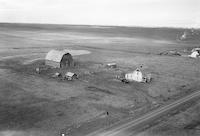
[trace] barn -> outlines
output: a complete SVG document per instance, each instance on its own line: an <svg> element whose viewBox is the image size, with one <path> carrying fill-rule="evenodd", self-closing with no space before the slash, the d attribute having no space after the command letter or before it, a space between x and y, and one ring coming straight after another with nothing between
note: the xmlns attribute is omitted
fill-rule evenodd
<svg viewBox="0 0 200 136"><path fill-rule="evenodd" d="M73 67L74 65L73 58L71 54L69 52L56 50L50 50L47 54L45 58L45 65L46 65L56 68L62 68Z"/></svg>

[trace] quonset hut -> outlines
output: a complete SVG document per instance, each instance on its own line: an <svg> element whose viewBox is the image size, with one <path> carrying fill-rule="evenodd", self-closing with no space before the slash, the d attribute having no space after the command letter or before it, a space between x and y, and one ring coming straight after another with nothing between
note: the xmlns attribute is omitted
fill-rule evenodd
<svg viewBox="0 0 200 136"><path fill-rule="evenodd" d="M71 54L69 52L54 50L52 50L48 52L45 58L45 65L46 65L56 68L62 68L73 67L74 65L73 59Z"/></svg>

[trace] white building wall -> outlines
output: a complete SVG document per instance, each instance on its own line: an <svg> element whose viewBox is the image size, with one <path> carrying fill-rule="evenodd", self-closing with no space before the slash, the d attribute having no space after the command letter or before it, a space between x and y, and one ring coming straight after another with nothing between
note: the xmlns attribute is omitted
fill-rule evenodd
<svg viewBox="0 0 200 136"><path fill-rule="evenodd" d="M129 81L133 81L142 82L143 80L143 75L141 71L135 71L132 73L125 74L125 79Z"/></svg>

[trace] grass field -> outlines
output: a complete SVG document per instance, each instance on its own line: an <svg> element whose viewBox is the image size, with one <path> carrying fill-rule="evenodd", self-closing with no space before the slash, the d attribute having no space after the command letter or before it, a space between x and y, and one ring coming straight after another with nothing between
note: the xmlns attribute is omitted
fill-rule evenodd
<svg viewBox="0 0 200 136"><path fill-rule="evenodd" d="M200 38L192 41L178 41L177 38L185 29L163 28L151 28L119 27L109 26L105 27L97 26L50 25L26 24L0 24L0 124L0 135L4 135L25 136L29 135L36 136L56 136L63 130L70 135L82 135L91 131L116 122L129 116L138 116L154 108L155 103L161 105L167 103L191 92L199 89L200 73L200 59L193 59L186 57L192 48L200 46ZM39 75L35 73L35 68L39 66L46 53L52 49L84 50L90 52L90 54L79 55L73 56L78 66L73 69L67 69L64 71L72 71L78 73L80 76L79 80L73 81L62 81L51 78L51 74L59 69L53 69L45 72ZM143 65L142 70L147 73L151 73L153 79L151 83L147 84L134 82L129 84L123 84L114 78L121 73L132 71L141 65ZM160 55L161 52L175 50L181 52L184 56L166 55ZM118 67L115 69L107 69L104 65L110 62L116 62Z"/></svg>

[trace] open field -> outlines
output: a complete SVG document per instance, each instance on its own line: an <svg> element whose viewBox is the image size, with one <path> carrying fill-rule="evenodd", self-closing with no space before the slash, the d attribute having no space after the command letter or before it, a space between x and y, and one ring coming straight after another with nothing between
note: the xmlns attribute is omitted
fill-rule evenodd
<svg viewBox="0 0 200 136"><path fill-rule="evenodd" d="M14 135L25 136L29 135L36 136L53 136L58 135L62 131L71 135L83 135L91 131L116 122L130 116L138 116L152 109L156 108L155 105L161 105L174 100L191 92L198 90L200 86L200 59L192 59L184 56L166 55L159 54L166 51L176 50L182 53L186 56L192 48L200 46L200 39L193 41L176 41L177 35L184 31L183 29L161 28L142 28L120 27L107 27L47 25L7 24L0 24L0 124L0 135ZM89 51L91 53L79 55L77 54L73 57L77 65L74 69L69 69L63 70L76 72L80 77L77 81L63 81L51 78L51 74L60 69L51 69L40 74L35 73L35 68L42 65L46 54L51 49L84 50L85 52ZM129 84L123 84L114 78L121 73L132 71L141 65L143 65L143 71L151 74L153 78L152 82L147 84L134 82ZM117 69L109 69L104 66L110 62L117 62Z"/></svg>

